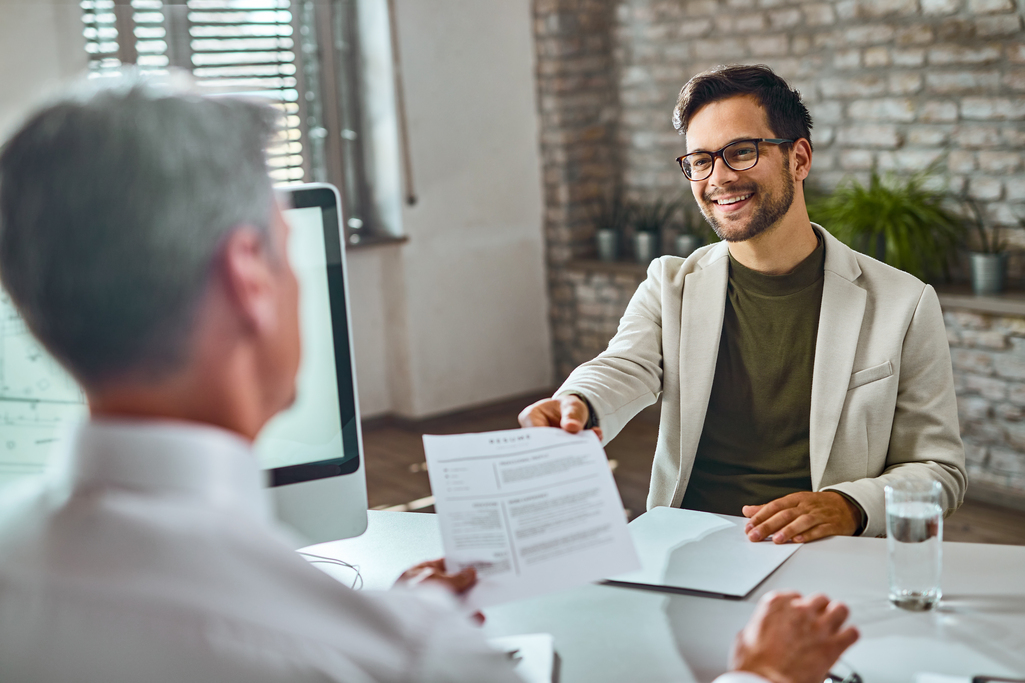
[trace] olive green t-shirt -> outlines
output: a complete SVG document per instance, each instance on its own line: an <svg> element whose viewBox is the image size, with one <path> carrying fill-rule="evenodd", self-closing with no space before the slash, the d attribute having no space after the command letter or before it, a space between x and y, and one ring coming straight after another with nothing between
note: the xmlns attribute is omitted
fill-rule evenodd
<svg viewBox="0 0 1025 683"><path fill-rule="evenodd" d="M743 505L762 504L796 491L811 491L809 449L811 388L816 339L823 287L824 245L821 239L816 250L789 273L781 276L766 275L744 267L730 256L730 270L723 326L710 400L692 472L682 504L684 508L739 516Z"/></svg>

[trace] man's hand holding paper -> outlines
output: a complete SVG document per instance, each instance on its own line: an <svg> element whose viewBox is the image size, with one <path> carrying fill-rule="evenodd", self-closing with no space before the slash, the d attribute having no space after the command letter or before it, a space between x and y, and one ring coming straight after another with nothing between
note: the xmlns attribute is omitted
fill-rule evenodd
<svg viewBox="0 0 1025 683"><path fill-rule="evenodd" d="M575 435L554 427L460 435L424 437L425 450L449 571L474 567L480 580L467 594L467 605L477 608L574 586L640 567L627 527L624 510L604 453L595 434L589 430Z"/></svg>

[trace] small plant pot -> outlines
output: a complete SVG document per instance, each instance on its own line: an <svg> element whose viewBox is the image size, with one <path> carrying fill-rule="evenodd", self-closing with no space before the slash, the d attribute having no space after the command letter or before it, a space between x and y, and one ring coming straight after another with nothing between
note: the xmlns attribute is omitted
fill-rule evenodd
<svg viewBox="0 0 1025 683"><path fill-rule="evenodd" d="M973 290L976 295L996 294L1003 290L1007 263L1008 253L993 254L987 253L970 253L971 278Z"/></svg>
<svg viewBox="0 0 1025 683"><path fill-rule="evenodd" d="M618 234L616 230L602 229L596 230L596 240L598 257L600 261L612 262L616 261L618 257Z"/></svg>
<svg viewBox="0 0 1025 683"><path fill-rule="evenodd" d="M685 258L695 251L701 244L700 237L690 234L679 234L675 240L675 254L681 257Z"/></svg>
<svg viewBox="0 0 1025 683"><path fill-rule="evenodd" d="M646 231L639 231L634 234L634 251L637 262L646 265L652 261L657 255L657 233Z"/></svg>

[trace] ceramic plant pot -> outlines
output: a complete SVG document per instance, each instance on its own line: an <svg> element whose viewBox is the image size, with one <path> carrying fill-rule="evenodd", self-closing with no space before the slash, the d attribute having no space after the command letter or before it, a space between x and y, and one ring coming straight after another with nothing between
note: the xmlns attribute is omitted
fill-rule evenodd
<svg viewBox="0 0 1025 683"><path fill-rule="evenodd" d="M994 294L1002 292L1005 278L1008 253L995 254L987 253L970 253L971 280L974 293L978 295Z"/></svg>
<svg viewBox="0 0 1025 683"><path fill-rule="evenodd" d="M596 230L596 240L598 257L600 261L612 262L617 260L618 254L618 234L616 230L602 229Z"/></svg>
<svg viewBox="0 0 1025 683"><path fill-rule="evenodd" d="M689 234L679 234L675 240L675 255L685 258L688 256L700 246L700 239L698 236Z"/></svg>
<svg viewBox="0 0 1025 683"><path fill-rule="evenodd" d="M657 247L658 237L656 233L647 231L639 231L634 234L634 251L637 262L646 265L652 261L657 255Z"/></svg>

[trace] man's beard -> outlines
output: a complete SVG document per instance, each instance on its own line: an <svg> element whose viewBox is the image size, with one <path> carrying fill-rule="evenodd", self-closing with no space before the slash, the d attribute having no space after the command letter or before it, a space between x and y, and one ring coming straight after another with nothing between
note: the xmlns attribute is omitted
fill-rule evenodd
<svg viewBox="0 0 1025 683"><path fill-rule="evenodd" d="M706 210L705 205L699 207L703 215L720 239L730 242L740 242L748 240L770 229L788 212L793 202L794 196L793 178L789 166L789 160L784 157L782 172L783 187L781 196L775 197L768 197L765 202L751 218L748 224L735 231L730 231L717 220L712 210ZM730 189L742 193L755 192L759 187L755 184L734 186ZM706 194L703 198L704 203L711 204L715 202ZM765 198L763 194L759 193L759 198Z"/></svg>

